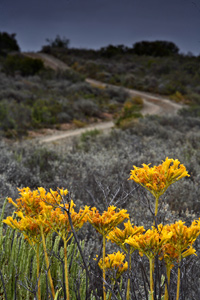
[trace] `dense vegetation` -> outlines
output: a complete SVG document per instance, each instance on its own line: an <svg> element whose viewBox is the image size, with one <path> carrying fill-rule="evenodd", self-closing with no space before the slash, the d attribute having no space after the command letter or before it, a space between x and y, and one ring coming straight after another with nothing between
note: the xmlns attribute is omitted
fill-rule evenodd
<svg viewBox="0 0 200 300"><path fill-rule="evenodd" d="M130 170L133 164L139 167L143 163L159 164L166 156L175 157L185 164L190 176L170 187L165 195L161 199L159 207L159 218L158 222L171 223L179 219L185 220L188 225L193 218L198 218L198 212L200 207L199 198L199 187L200 159L199 155L200 139L199 133L200 121L196 118L178 116L174 117L163 117L151 116L133 122L129 129L124 130L116 129L106 135L99 132L89 132L81 137L71 141L67 140L46 147L34 144L30 141L12 145L1 144L0 176L1 180L1 204L6 196L10 196L15 200L18 196L17 187L29 186L32 190L42 185L47 189L60 187L69 188L72 198L79 207L85 204L98 207L101 212L111 203L120 208L127 208L135 225L142 225L146 228L151 226L152 217L148 207L153 204L153 199L144 190L128 180ZM182 279L181 299L190 299L191 293L196 300L200 297L197 281L199 277L198 259L194 257L185 261L182 267L184 275ZM99 251L99 238L95 232L87 227L80 232L79 238L87 244L83 254L87 257ZM77 263L76 267L70 267L70 278L76 278L76 284L81 284L81 280L85 280L82 273L76 274L77 267L82 269L80 260L72 260ZM59 283L59 277L63 272L59 261L58 273L55 273L57 256L53 256L52 260L53 276ZM143 287L139 285L133 279L138 299L148 299L138 295L139 291L143 294ZM22 284L26 292L30 283L20 275L18 284ZM134 269L140 269L141 262L134 256ZM6 215L11 214L13 209L9 204L6 209ZM51 250L56 249L57 245L48 242ZM176 287L176 277L174 272L172 282ZM98 268L94 264L90 259L90 268ZM70 284L72 291L76 290L72 280ZM142 280L142 275L139 271L137 280ZM144 267L148 269L148 264L143 260ZM12 268L13 275L18 269ZM100 275L99 270L95 269L95 273ZM109 254L113 250L108 247ZM33 258L34 252L29 253ZM33 276L28 280L35 280ZM72 299L79 299L77 295ZM101 294L101 289L99 285L98 289ZM45 283L45 273L43 278ZM191 267L187 266L189 262Z"/></svg>
<svg viewBox="0 0 200 300"><path fill-rule="evenodd" d="M17 73L21 75L22 76L29 76L38 74L43 68L44 70L44 65L42 61L39 59L34 59L20 55L8 55L3 63L3 67L2 70L8 75L14 76Z"/></svg>
<svg viewBox="0 0 200 300"><path fill-rule="evenodd" d="M34 130L46 127L54 127L59 128L61 124L65 123L77 126L84 126L88 123L109 119L113 116L116 117L121 117L121 111L126 103L131 103L132 111L131 115L137 114L142 105L142 101L131 99L123 89L117 90L110 88L105 90L92 87L88 84L84 82L85 76L71 69L64 71L56 72L50 69L45 68L43 62L38 59L33 59L22 54L13 54L13 50L18 47L14 34L10 35L5 33L1 33L0 50L0 86L1 90L0 95L0 133L8 137L19 137L28 133L28 130ZM69 40L60 38L58 35L54 41L49 41L51 47L61 49L67 49Z"/></svg>
<svg viewBox="0 0 200 300"><path fill-rule="evenodd" d="M200 167L200 159L199 155L200 139L199 132L200 124L200 120L196 118L178 116L174 117L160 117L152 116L135 121L131 124L129 129L123 130L113 130L110 134L104 135L98 132L89 132L79 139L72 142L62 140L54 145L49 144L48 147L36 145L30 141L17 143L10 147L2 142L1 145L1 194L2 200L8 195L15 197L17 194L17 187L28 186L32 189L42 185L47 188L67 187L73 194L74 198L82 203L83 199L89 203L94 199L98 199L100 207L103 209L104 205L101 199L103 198L101 187L110 190L107 197L111 197L120 186L119 197L124 190L130 192L132 186L127 180L129 171L133 164L140 166L143 163L157 163L167 156L172 157L176 157L185 164L191 176L190 178L186 179L182 185L177 184L176 187L172 188L173 196L169 194L169 202L171 209L177 211L180 215L183 210L198 211L199 207L199 190L198 190ZM135 217L143 216L143 211L139 209L136 204L138 200L137 196L138 189L134 191L135 197L129 196L129 203L132 207L137 207L137 212L133 210Z"/></svg>
<svg viewBox="0 0 200 300"><path fill-rule="evenodd" d="M9 34L6 32L0 32L0 56L6 56L8 53L13 52L19 52L20 50L19 46L16 39L16 34Z"/></svg>
<svg viewBox="0 0 200 300"><path fill-rule="evenodd" d="M0 128L2 133L8 137L17 137L26 134L28 130L55 126L57 128L64 123L70 123L79 126L83 126L90 122L94 122L98 120L106 120L110 115L119 113L123 107L124 103L130 99L128 95L122 88L119 92L111 88L106 90L95 88L84 82L84 77L73 70L62 72L56 72L49 70L43 70L36 75L31 75L30 71L32 67L32 61L38 62L36 60L25 58L28 63L29 75L15 74L15 76L9 76L0 71ZM9 56L6 61L11 61ZM25 71L27 70L24 63ZM12 61L15 59L12 56Z"/></svg>

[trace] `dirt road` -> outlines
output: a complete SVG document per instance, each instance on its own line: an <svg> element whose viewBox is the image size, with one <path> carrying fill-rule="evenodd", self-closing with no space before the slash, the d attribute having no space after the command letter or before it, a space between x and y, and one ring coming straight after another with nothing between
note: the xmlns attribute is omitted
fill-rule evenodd
<svg viewBox="0 0 200 300"><path fill-rule="evenodd" d="M70 69L65 63L58 59L50 55L43 53L41 53L25 52L22 54L35 59L40 59L44 62L44 66L47 67L48 67L56 71L60 69L60 70L65 71L63 70L68 70Z"/></svg>
<svg viewBox="0 0 200 300"><path fill-rule="evenodd" d="M143 108L141 111L142 115L153 114L161 115L172 114L170 115L176 114L179 109L182 108L182 105L176 103L164 98L161 96L157 96L144 92L139 91L132 89L124 88L124 90L128 92L132 97L136 96L140 96L143 100ZM91 79L87 78L86 81L87 82L93 86L102 88L111 87L117 90L117 89L121 88L113 85L103 83L96 80Z"/></svg>
<svg viewBox="0 0 200 300"><path fill-rule="evenodd" d="M108 130L114 127L114 123L111 121L109 122L105 122L92 124L86 127L81 128L72 130L69 130L65 132L59 132L50 136L48 136L40 138L40 143L42 140L42 143L55 142L59 140L77 136L88 131L95 130Z"/></svg>
<svg viewBox="0 0 200 300"><path fill-rule="evenodd" d="M162 96L153 95L149 93L139 91L131 89L124 88L132 97L136 96L140 96L143 101L143 108L141 111L142 115L152 114L163 115L169 114L174 116L177 112L183 106L180 104L178 104L162 97ZM104 130L114 127L114 123L112 121L99 124L91 124L90 126L79 129L71 130L63 132L58 132L50 136L46 136L39 139L43 143L51 142L70 137L79 135L85 132L85 131L97 129ZM28 52L23 55L34 58L38 58L43 61L45 66L51 68L55 70L66 70L70 69L65 63L54 57L50 55L43 53L36 53ZM119 91L120 87L104 83L88 78L87 77L86 82L96 87L104 88L111 87Z"/></svg>

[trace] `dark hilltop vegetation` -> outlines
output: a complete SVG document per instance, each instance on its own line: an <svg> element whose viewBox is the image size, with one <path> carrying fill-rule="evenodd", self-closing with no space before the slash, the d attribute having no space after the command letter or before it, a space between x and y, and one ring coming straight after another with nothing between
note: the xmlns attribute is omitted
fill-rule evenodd
<svg viewBox="0 0 200 300"><path fill-rule="evenodd" d="M0 33L0 182L0 211L7 196L14 200L20 196L17 188L29 187L32 191L42 187L47 190L61 188L68 189L78 209L86 205L97 208L100 213L107 210L109 205L113 205L121 209L127 209L132 223L136 226L143 226L147 229L156 224L171 224L181 220L188 226L200 216L200 56L186 55L180 53L177 46L169 42L138 42L132 48L110 45L98 50L74 49L69 47L69 40L59 37L42 47L42 51L58 58L70 66L69 70L56 72L45 67L42 61L24 57L20 50L14 34ZM57 292L54 298L45 263L42 245L40 243L40 261L41 294L43 298L39 298L36 253L18 232L3 224L0 231L0 299L68 299L68 291L71 299L105 299L102 274L95 257L102 254L102 239L100 234L87 224L77 234L88 269L85 266L81 252L77 248L75 240L70 240L68 246L69 290L66 289L63 243L54 232L47 242L53 282ZM163 300L200 300L200 258L200 244L198 238L194 244L197 256L191 255L180 260L174 260L169 284L164 262L155 255L154 284L154 293L152 293L148 258L135 250L132 256L132 268L119 278L114 274L112 278L107 274L106 283L107 299L140 300L156 299ZM170 186L164 194L159 197L158 215L154 216L154 199L151 193L132 180L128 180L133 165L141 168L143 164L160 165L167 157L177 159L186 167L190 177L185 177ZM88 131L79 137L63 140L53 143L42 144L30 138L30 131L39 132L45 128L61 129L66 124L73 128L111 119L119 125L106 133L96 130ZM159 94L184 105L176 116L141 115L142 98L130 98L124 87ZM117 91L113 88L95 88L84 81L87 77L122 87ZM4 217L11 216L16 207L7 202ZM107 243L107 254L121 249L115 245ZM177 296L178 269L181 268L180 295ZM131 278L130 291L126 288ZM120 127L120 119L126 120ZM165 296L168 285L169 297Z"/></svg>

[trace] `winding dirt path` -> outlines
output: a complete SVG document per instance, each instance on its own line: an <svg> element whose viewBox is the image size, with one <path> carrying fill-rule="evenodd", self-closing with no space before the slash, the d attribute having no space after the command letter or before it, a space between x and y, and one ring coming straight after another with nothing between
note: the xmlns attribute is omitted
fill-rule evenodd
<svg viewBox="0 0 200 300"><path fill-rule="evenodd" d="M97 130L108 130L115 126L114 125L113 121L109 121L111 122L105 122L92 124L86 127L81 128L77 129L69 130L65 132L59 132L51 136L42 137L40 140L40 142L45 143L51 142L55 142L62 139L73 137L80 135L88 131Z"/></svg>
<svg viewBox="0 0 200 300"><path fill-rule="evenodd" d="M135 90L133 89L123 88L126 92L130 94L132 97L139 96L143 99L143 108L141 111L142 115L152 114L163 115L169 114L173 115L176 114L179 109L182 108L182 105L175 103L168 99L166 99L161 96L152 95L152 94ZM114 89L119 90L121 87L103 83L96 80L91 79L87 78L86 81L87 82L93 86L98 87L104 88L111 87Z"/></svg>
<svg viewBox="0 0 200 300"><path fill-rule="evenodd" d="M140 96L143 101L143 108L141 111L142 115L151 115L155 114L160 115L176 115L178 110L184 106L173 102L168 99L164 98L161 96L154 95L149 93L139 91L132 89L124 88L124 90L128 92L132 97L136 96ZM52 135L39 138L40 142L45 143L57 141L61 139L77 136L87 131L96 129L101 130L107 130L114 127L114 123L112 121L108 122L93 124L87 127L66 131L63 132L59 131ZM38 58L43 61L45 66L51 68L55 70L62 70L62 71L70 69L65 63L54 57L50 55L43 53L36 53L28 52L22 54L32 58ZM119 90L121 87L103 83L99 81L93 79L87 78L86 82L95 87L101 88L105 88L112 87L112 89Z"/></svg>

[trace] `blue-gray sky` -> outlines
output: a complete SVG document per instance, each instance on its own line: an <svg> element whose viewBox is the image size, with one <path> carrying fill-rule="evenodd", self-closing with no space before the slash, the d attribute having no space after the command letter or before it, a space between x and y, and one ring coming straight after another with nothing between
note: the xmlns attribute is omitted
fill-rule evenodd
<svg viewBox="0 0 200 300"><path fill-rule="evenodd" d="M46 38L53 39L58 34L62 37L70 38L70 47L85 48L92 48L96 49L111 44L116 45L123 44L130 47L136 42L144 40L165 40L174 42L180 49L181 53L186 53L191 52L196 55L200 55L200 0L56 0L0 0L0 32L4 31L17 34L16 38L22 51L36 51L40 50L42 45L46 44Z"/></svg>

